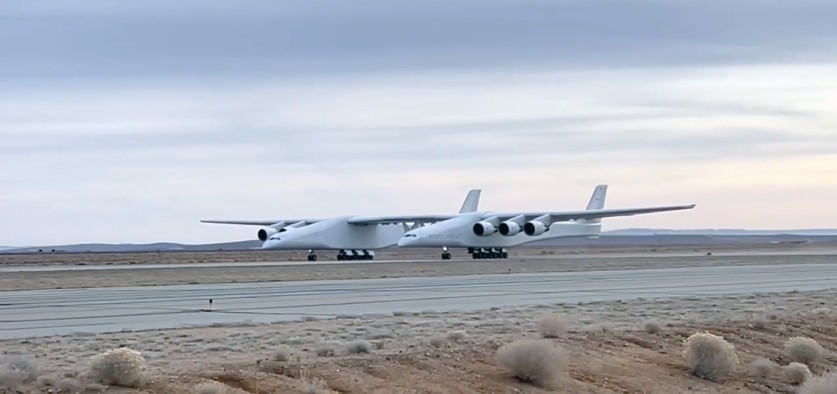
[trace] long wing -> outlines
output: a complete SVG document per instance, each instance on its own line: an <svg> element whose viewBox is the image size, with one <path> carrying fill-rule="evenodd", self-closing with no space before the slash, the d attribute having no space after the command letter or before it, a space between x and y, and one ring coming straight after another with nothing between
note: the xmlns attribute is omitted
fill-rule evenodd
<svg viewBox="0 0 837 394"><path fill-rule="evenodd" d="M313 223L319 220L303 219L277 219L275 220L257 221L235 220L201 220L201 223L220 224L242 225L265 226L269 226L273 225L277 223L283 222L287 225L294 224L300 222Z"/></svg>
<svg viewBox="0 0 837 394"><path fill-rule="evenodd" d="M455 217L459 215L406 215L404 216L357 216L348 220L349 223L356 224L388 224L417 223L432 223L447 220Z"/></svg>
<svg viewBox="0 0 837 394"><path fill-rule="evenodd" d="M487 219L497 217L502 221L517 217L522 215L527 221L547 215L550 217L550 222L558 222L574 220L591 219L598 219L610 217L630 216L642 214L691 209L695 207L696 204L688 205L664 206L639 208L617 209L600 209L576 211L550 212L528 212L500 213L488 212L482 215L483 219Z"/></svg>

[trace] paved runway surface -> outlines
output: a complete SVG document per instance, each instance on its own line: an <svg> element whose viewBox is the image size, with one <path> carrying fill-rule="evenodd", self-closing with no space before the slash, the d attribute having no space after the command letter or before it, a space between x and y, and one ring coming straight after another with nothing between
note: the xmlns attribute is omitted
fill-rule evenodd
<svg viewBox="0 0 837 394"><path fill-rule="evenodd" d="M468 276L233 284L0 292L0 339L60 334L109 332L127 329L137 330L251 321L270 322L298 319L307 315L326 317L342 314L361 314L380 313L487 309L494 306L529 305L584 301L588 302L621 299L733 294L798 290L803 291L837 287L837 264L797 264L788 265L574 272L506 275L476 275ZM210 297L214 300L213 311L206 311Z"/></svg>

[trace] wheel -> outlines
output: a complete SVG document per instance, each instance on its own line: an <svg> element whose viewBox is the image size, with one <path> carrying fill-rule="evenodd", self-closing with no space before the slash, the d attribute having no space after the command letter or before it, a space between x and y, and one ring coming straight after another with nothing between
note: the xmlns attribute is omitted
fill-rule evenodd
<svg viewBox="0 0 837 394"><path fill-rule="evenodd" d="M503 252L502 254L502 258L505 259L507 259L509 255L507 252Z"/></svg>
<svg viewBox="0 0 837 394"><path fill-rule="evenodd" d="M472 256L473 259L478 259L479 257L477 253L473 253Z"/></svg>
<svg viewBox="0 0 837 394"><path fill-rule="evenodd" d="M309 258L310 261L317 261L317 256L315 255L311 255Z"/></svg>
<svg viewBox="0 0 837 394"><path fill-rule="evenodd" d="M442 259L445 260L450 260L451 258L451 257L450 253L446 253L448 252L442 254Z"/></svg>
<svg viewBox="0 0 837 394"><path fill-rule="evenodd" d="M338 254L337 256L337 260L340 261L342 261L344 256L342 254Z"/></svg>
<svg viewBox="0 0 837 394"><path fill-rule="evenodd" d="M307 258L308 261L312 261L312 256L310 255L308 255Z"/></svg>
<svg viewBox="0 0 837 394"><path fill-rule="evenodd" d="M489 256L490 255L486 252L480 252L480 259L487 259Z"/></svg>

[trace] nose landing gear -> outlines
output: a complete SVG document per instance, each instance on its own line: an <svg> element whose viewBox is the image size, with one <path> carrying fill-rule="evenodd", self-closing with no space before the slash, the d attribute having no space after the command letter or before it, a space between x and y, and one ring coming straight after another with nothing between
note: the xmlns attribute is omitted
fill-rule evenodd
<svg viewBox="0 0 837 394"><path fill-rule="evenodd" d="M441 258L444 260L449 260L451 259L451 255L449 252L447 247L443 247L443 253L441 254Z"/></svg>
<svg viewBox="0 0 837 394"><path fill-rule="evenodd" d="M313 250L309 250L309 253L307 257L308 261L317 261L317 256L314 252Z"/></svg>

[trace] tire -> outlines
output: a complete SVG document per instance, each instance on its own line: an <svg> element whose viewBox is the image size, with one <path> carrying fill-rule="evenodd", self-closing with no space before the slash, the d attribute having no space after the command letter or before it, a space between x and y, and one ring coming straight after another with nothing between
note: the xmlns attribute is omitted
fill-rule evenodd
<svg viewBox="0 0 837 394"><path fill-rule="evenodd" d="M311 255L310 257L310 261L317 261L317 256L315 255Z"/></svg>
<svg viewBox="0 0 837 394"><path fill-rule="evenodd" d="M507 252L503 252L502 254L502 258L505 259L507 259L509 255Z"/></svg>

